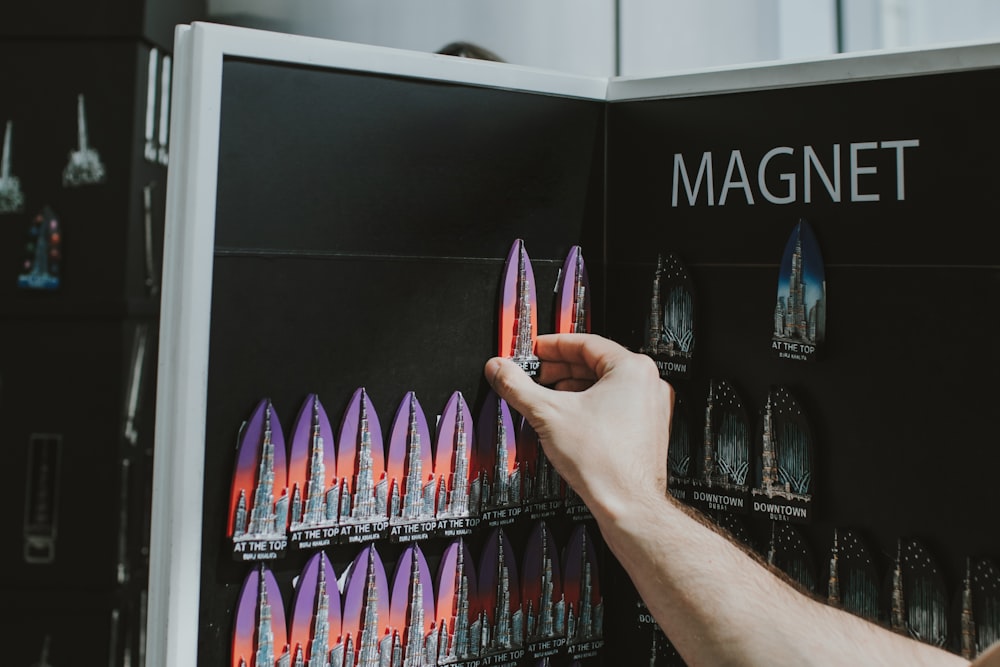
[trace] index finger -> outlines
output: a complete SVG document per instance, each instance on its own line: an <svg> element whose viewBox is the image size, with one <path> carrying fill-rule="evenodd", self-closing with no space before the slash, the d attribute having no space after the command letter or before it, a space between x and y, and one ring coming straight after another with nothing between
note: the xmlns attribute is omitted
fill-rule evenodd
<svg viewBox="0 0 1000 667"><path fill-rule="evenodd" d="M631 354L627 349L609 339L593 334L547 334L536 337L535 353L542 361L543 368L548 364L562 364L556 368L575 369L581 366L591 371L596 378L603 376L620 360ZM588 377L580 374L579 370L575 370L569 377Z"/></svg>

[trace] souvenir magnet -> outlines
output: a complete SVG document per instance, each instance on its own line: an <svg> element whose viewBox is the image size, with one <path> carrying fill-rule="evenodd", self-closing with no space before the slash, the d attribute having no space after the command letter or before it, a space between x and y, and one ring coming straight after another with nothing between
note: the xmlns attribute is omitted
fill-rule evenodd
<svg viewBox="0 0 1000 667"><path fill-rule="evenodd" d="M537 333L537 307L535 281L531 264L521 239L517 239L511 247L504 267L499 318L499 356L510 358L532 377L536 377L540 366L539 358L534 353L534 344Z"/></svg>
<svg viewBox="0 0 1000 667"><path fill-rule="evenodd" d="M522 495L525 514L533 521L554 516L563 504L562 480L547 457L542 447L537 434L525 418L521 418L516 438L517 456L522 472Z"/></svg>
<svg viewBox="0 0 1000 667"><path fill-rule="evenodd" d="M408 665L435 665L438 653L438 633L436 629L433 581L427 562L418 545L414 544L407 547L399 557L393 579L389 611L389 626L398 637L402 649L399 662L395 661L395 649L391 664Z"/></svg>
<svg viewBox="0 0 1000 667"><path fill-rule="evenodd" d="M64 169L62 178L64 186L69 187L103 183L106 178L106 170L97 151L89 146L84 94L79 94L77 101L78 149L70 152L68 163Z"/></svg>
<svg viewBox="0 0 1000 667"><path fill-rule="evenodd" d="M566 606L558 551L555 540L544 521L539 521L534 524L525 549L521 572L521 597L524 602L526 647L529 658L535 660L561 654L566 644Z"/></svg>
<svg viewBox="0 0 1000 667"><path fill-rule="evenodd" d="M229 509L228 534L232 541L233 559L241 561L270 560L284 556L287 545L288 498L286 454L284 438L270 400L264 398L257 405L249 421L244 424L240 434L235 468L231 488Z"/></svg>
<svg viewBox="0 0 1000 667"><path fill-rule="evenodd" d="M337 440L338 444L337 469L340 479L341 498L339 516L340 533L339 538L342 543L362 543L385 538L388 527L386 466L381 427L377 413L364 387L355 390L342 419Z"/></svg>
<svg viewBox="0 0 1000 667"><path fill-rule="evenodd" d="M1000 569L989 559L967 559L965 573L962 586L959 617L960 637L959 653L968 660L974 660L992 645L1000 640Z"/></svg>
<svg viewBox="0 0 1000 667"><path fill-rule="evenodd" d="M840 607L856 615L874 622L878 620L880 607L877 571L869 550L861 538L856 532L848 530L835 530L831 550L827 588L827 600L829 604Z"/></svg>
<svg viewBox="0 0 1000 667"><path fill-rule="evenodd" d="M382 560L372 543L362 549L352 562L344 576L345 584L343 599L344 610L342 618L343 638L343 655L336 658L342 658L345 665L379 665L383 654L390 665L394 646L401 646L399 634L388 629L390 613L390 594L388 580Z"/></svg>
<svg viewBox="0 0 1000 667"><path fill-rule="evenodd" d="M768 563L784 572L807 591L815 592L817 588L816 571L815 561L812 552L802 534L790 524L776 521L771 521L770 526L770 536L766 558Z"/></svg>
<svg viewBox="0 0 1000 667"><path fill-rule="evenodd" d="M804 361L816 360L825 337L826 319L826 285L824 265L818 244L811 228L805 220L800 220L787 242L779 273L777 295L774 313L774 327L772 339L772 350L780 358Z"/></svg>
<svg viewBox="0 0 1000 667"><path fill-rule="evenodd" d="M563 562L563 587L567 610L566 631L568 652L571 658L578 660L597 655L604 644L603 634L604 624L604 607L598 568L597 551L585 524L578 524L571 534L565 548Z"/></svg>
<svg viewBox="0 0 1000 667"><path fill-rule="evenodd" d="M24 198L19 179L11 173L12 121L8 120L6 123L2 151L0 155L0 214L22 212L24 205Z"/></svg>
<svg viewBox="0 0 1000 667"><path fill-rule="evenodd" d="M562 267L558 289L555 329L555 333L591 333L591 299L589 279L580 247L575 245L571 249Z"/></svg>
<svg viewBox="0 0 1000 667"><path fill-rule="evenodd" d="M754 513L776 521L788 521L807 524L812 518L813 438L809 423L799 405L784 386L770 388L762 414L759 432L760 457L757 463L757 486L751 493Z"/></svg>
<svg viewBox="0 0 1000 667"><path fill-rule="evenodd" d="M686 503L691 499L692 451L692 426L686 403L680 393L676 393L673 409L668 451L668 475L667 490L675 498Z"/></svg>
<svg viewBox="0 0 1000 667"><path fill-rule="evenodd" d="M29 238L25 248L26 253L17 282L18 287L37 290L55 290L61 285L60 268L62 260L62 232L59 220L51 209L46 206L43 211L34 217L29 228Z"/></svg>
<svg viewBox="0 0 1000 667"><path fill-rule="evenodd" d="M494 528L484 545L479 564L479 588L481 600L483 628L480 657L487 660L486 664L497 665L517 665L524 656L524 615L520 595L520 583L515 554L506 533L500 528Z"/></svg>
<svg viewBox="0 0 1000 667"><path fill-rule="evenodd" d="M890 628L926 643L943 648L947 645L948 637L947 610L947 597L943 576L935 560L930 553L919 541L911 539L900 539L897 543L897 552L890 579Z"/></svg>
<svg viewBox="0 0 1000 667"><path fill-rule="evenodd" d="M336 462L336 454L333 433L327 414L316 394L308 394L295 421L291 437L288 476L288 484L291 490L289 540L291 548L300 550L326 547L337 543L341 487Z"/></svg>
<svg viewBox="0 0 1000 667"><path fill-rule="evenodd" d="M442 555L437 576L437 612L439 636L437 665L476 665L482 636L482 617L476 612L480 607L478 592L478 581L472 556L467 544L460 538L450 543Z"/></svg>
<svg viewBox="0 0 1000 667"><path fill-rule="evenodd" d="M425 415L414 392L410 391L404 397L397 410L391 427L387 461L388 497L390 529L390 539L394 542L406 542L428 538L436 526L435 519L436 488L432 465L431 438Z"/></svg>
<svg viewBox="0 0 1000 667"><path fill-rule="evenodd" d="M25 503L23 557L25 562L31 564L46 564L54 562L58 523L59 493L62 434L31 434L29 442L27 472L25 479Z"/></svg>
<svg viewBox="0 0 1000 667"><path fill-rule="evenodd" d="M473 471L472 462L475 449L474 426L470 409L461 392L455 390L449 398L438 421L434 463L436 481L436 536L441 537L456 537L470 535L481 519L477 500L474 507L471 496Z"/></svg>
<svg viewBox="0 0 1000 667"><path fill-rule="evenodd" d="M693 284L686 269L675 255L658 256L651 289L650 309L647 319L646 336L640 352L649 355L655 362L663 379L689 378L695 341L695 305Z"/></svg>
<svg viewBox="0 0 1000 667"><path fill-rule="evenodd" d="M147 161L156 162L157 158L155 141L156 111L156 105L159 63L159 52L156 48L152 48L149 53L147 71L147 83L144 134L144 157Z"/></svg>
<svg viewBox="0 0 1000 667"><path fill-rule="evenodd" d="M474 496L479 498L482 511L482 520L491 527L510 524L521 514L521 471L517 459L516 436L512 414L506 402L490 390L483 405L477 424L477 453L473 462L478 474L473 484Z"/></svg>
<svg viewBox="0 0 1000 667"><path fill-rule="evenodd" d="M341 641L342 629L341 598L334 569L325 553L321 551L314 554L307 562L297 580L292 608L292 619L289 642L292 665L333 664L342 665L343 647ZM335 662L330 659L338 655L342 662Z"/></svg>
<svg viewBox="0 0 1000 667"><path fill-rule="evenodd" d="M275 576L263 564L250 570L244 581L237 603L232 643L231 666L242 667L283 664L289 664L290 659L285 614L281 595Z"/></svg>
<svg viewBox="0 0 1000 667"><path fill-rule="evenodd" d="M703 510L745 513L747 508L750 438L749 422L742 402L731 384L725 380L712 380L709 384L701 451L699 458L700 468L698 475L691 480L692 495L691 504Z"/></svg>

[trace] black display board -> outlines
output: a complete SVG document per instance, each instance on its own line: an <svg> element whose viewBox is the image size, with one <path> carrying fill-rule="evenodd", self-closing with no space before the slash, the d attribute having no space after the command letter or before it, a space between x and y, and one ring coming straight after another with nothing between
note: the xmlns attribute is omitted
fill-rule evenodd
<svg viewBox="0 0 1000 667"><path fill-rule="evenodd" d="M642 344L656 252L675 252L687 266L696 287L698 341L692 377L673 382L694 410L695 431L700 434L710 378L734 382L755 420L772 384L789 387L810 417L817 440L814 479L815 522L802 530L823 565L817 574L824 583L833 529L856 528L868 537L882 573L889 572L899 537L922 539L942 562L951 591L960 588L967 558L1000 553L1000 536L989 525L1000 498L992 476L999 459L991 443L1000 424L995 407L1000 395L992 377L1000 363L994 340L1000 317L990 304L1000 303L1000 271L990 229L1000 210L990 184L996 172L991 153L1000 141L989 98L1000 77L993 69L655 100L613 102L609 105L608 196L608 335L636 349ZM776 358L771 349L778 272L785 244L799 219L807 220L818 238L826 266L827 336L820 358L812 363ZM811 146L835 186L834 156L839 147L840 201L834 199L811 162L811 201L806 201L805 148ZM692 204L681 173L675 171L675 155L682 154L691 188L706 151L711 154L715 187L710 205L706 175ZM753 523L762 555L767 550L767 521ZM852 197L852 144L857 146L857 177L857 193ZM775 147L788 147L759 170L764 156ZM772 203L761 193L760 173L770 194L788 203ZM732 163L739 150L746 177Z"/></svg>
<svg viewBox="0 0 1000 667"><path fill-rule="evenodd" d="M985 96L997 81L996 57L981 71L923 73L920 61L863 67L871 80L850 82L780 67L753 91L677 95L689 81L613 81L604 100L516 85L524 72L472 63L469 78L401 73L406 56L312 41L196 26L188 37L204 63L189 54L178 80L188 82L180 124L188 154L173 166L175 245L165 278L165 363L199 359L161 380L158 450L161 471L154 520L154 597L168 591L199 618L179 631L178 651L154 622L151 654L178 665L196 640L198 665L227 664L238 590L252 566L234 560L226 532L230 481L239 429L260 399L269 397L286 434L308 393L317 393L336 425L355 388L366 387L386 434L399 401L412 389L432 422L453 390L462 390L477 415L486 395L481 364L497 350L497 310L504 259L514 239L523 239L538 279L539 331L553 330L553 289L561 263L573 244L582 245L594 291L594 329L636 350L642 345L657 253L674 253L688 267L697 295L697 344L690 377L673 381L699 434L709 380L726 378L744 398L754 430L770 386L786 386L810 418L815 438L812 520L795 535L822 567L835 528L867 534L885 575L898 539L916 536L941 557L952 592L960 583L964 558L1000 554L988 517L999 497L989 478L997 461L988 444L998 423L990 408L1000 397L986 376L999 365L991 343L1000 278L987 237L998 207L990 197L990 154L998 142ZM827 338L817 361L777 359L771 349L778 272L786 242L800 218L812 225L826 262ZM595 662L647 663L654 647L662 664L676 664L624 577L607 562L607 649ZM770 521L714 517L754 548L766 552ZM286 596L306 557L293 553L270 564ZM166 541L184 516L201 529L197 554ZM328 551L339 574L360 549L347 545ZM683 155L688 183L673 195L675 155ZM696 175L707 151L712 161L712 195ZM476 67L495 67L505 75L482 84ZM433 569L445 542L422 544ZM390 572L403 547L381 544ZM805 146L815 153L806 202ZM188 505L170 494L187 489L202 501ZM516 548L528 537L521 523L512 536ZM181 616L157 602L152 614ZM170 441L177 434L196 434L191 442ZM557 525L558 540L573 525Z"/></svg>

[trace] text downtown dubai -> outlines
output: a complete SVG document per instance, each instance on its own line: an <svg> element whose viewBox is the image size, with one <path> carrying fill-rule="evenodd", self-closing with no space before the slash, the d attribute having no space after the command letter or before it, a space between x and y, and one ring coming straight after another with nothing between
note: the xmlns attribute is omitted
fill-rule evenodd
<svg viewBox="0 0 1000 667"><path fill-rule="evenodd" d="M753 205L762 200L774 204L792 204L800 201L799 183L801 182L801 202L809 203L819 196L840 203L846 196L850 202L872 202L887 198L905 201L905 161L908 149L919 148L918 138L850 143L845 147L835 143L828 149L819 151L809 144L801 147L780 146L769 149L756 165L747 163L740 148L732 150L726 159L725 153L705 151L702 155L675 153L673 157L671 206L696 205L723 206L732 201ZM872 186L887 179L876 179L880 169L894 169L895 185L885 192L873 191ZM718 180L716 170L726 163L725 174L717 190ZM780 185L773 183L776 175ZM841 168L846 161L846 170Z"/></svg>

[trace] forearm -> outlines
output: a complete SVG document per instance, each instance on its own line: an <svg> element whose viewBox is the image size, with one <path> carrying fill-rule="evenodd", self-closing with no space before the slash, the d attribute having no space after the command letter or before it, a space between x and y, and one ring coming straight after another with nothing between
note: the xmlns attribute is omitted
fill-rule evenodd
<svg viewBox="0 0 1000 667"><path fill-rule="evenodd" d="M803 595L726 537L668 496L620 501L619 505L597 503L592 507L608 546L623 565L652 614L690 666L755 665L780 666L837 665L856 667L865 665L958 666L969 664L957 656L902 636Z"/></svg>

